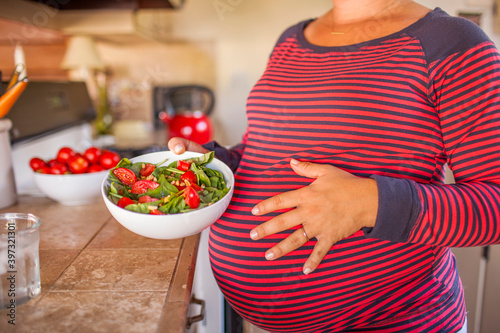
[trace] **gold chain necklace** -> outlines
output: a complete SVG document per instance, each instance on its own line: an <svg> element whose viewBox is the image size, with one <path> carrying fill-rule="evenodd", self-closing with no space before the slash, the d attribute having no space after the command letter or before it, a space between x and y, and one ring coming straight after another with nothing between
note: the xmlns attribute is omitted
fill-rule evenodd
<svg viewBox="0 0 500 333"><path fill-rule="evenodd" d="M334 31L334 24L333 26L334 19L333 14L334 16L334 9L332 9L332 15L331 13L332 18L331 31L331 35L343 35L349 32L353 29L359 25L355 25L346 30L342 32L338 31ZM393 3L391 2L381 10L370 16L369 20L377 16L387 9Z"/></svg>

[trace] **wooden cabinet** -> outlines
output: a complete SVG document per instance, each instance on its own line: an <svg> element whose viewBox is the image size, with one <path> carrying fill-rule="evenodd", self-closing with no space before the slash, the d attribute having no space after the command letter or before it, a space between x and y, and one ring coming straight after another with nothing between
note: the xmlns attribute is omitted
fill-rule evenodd
<svg viewBox="0 0 500 333"><path fill-rule="evenodd" d="M66 38L63 34L51 29L33 26L26 23L0 18L0 45L0 70L3 76L3 81L8 80L13 71L15 66L14 59L14 51L17 44L21 44L23 48L28 69L28 75L31 80L63 80L67 79L67 72L61 68L62 61L66 48ZM0 5L0 11L2 10Z"/></svg>

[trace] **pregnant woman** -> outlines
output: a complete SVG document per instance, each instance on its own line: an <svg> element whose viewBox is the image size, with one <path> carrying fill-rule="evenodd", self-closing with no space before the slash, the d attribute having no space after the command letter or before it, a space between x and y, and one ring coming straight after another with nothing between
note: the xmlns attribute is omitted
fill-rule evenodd
<svg viewBox="0 0 500 333"><path fill-rule="evenodd" d="M285 30L277 41L265 71L250 93L247 102L248 128L240 144L226 150L215 142L201 146L180 138L171 138L168 148L175 152L212 150L234 170L236 181L233 199L225 213L210 229L209 252L214 275L226 299L241 316L265 330L275 332L466 332L466 312L462 285L450 247L469 247L500 243L500 58L498 50L478 26L467 20L451 16L438 8L432 10L408 0L333 0L333 9L318 18L305 20ZM444 184L445 164L452 170L456 183Z"/></svg>

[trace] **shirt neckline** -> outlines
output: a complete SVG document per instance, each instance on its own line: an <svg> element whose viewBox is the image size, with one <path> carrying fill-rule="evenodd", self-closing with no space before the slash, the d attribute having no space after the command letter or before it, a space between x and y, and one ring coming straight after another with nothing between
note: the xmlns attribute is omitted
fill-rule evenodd
<svg viewBox="0 0 500 333"><path fill-rule="evenodd" d="M299 24L299 30L297 34L297 39L299 43L307 48L317 52L353 51L367 46L379 44L383 41L395 38L426 24L426 23L437 15L445 13L441 8L437 7L430 11L424 16L408 26L398 31L385 36L359 43L339 46L323 46L312 44L305 38L304 31L306 26L317 18L314 18L304 21Z"/></svg>

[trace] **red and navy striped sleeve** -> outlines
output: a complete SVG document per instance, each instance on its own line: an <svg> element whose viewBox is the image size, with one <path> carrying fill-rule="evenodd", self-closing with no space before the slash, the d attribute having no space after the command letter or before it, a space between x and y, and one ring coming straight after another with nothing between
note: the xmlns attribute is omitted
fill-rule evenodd
<svg viewBox="0 0 500 333"><path fill-rule="evenodd" d="M366 232L367 236L403 242L411 242L453 247L475 246L500 243L500 227L498 223L500 215L500 55L494 44L476 27L467 21L445 18L444 30L438 35L430 35L433 40L421 39L428 60L428 98L436 111L442 135L443 147L442 155L453 172L456 183L452 185L426 184L399 179L385 179L376 175L382 204L375 229ZM458 34L462 39L452 38Z"/></svg>

